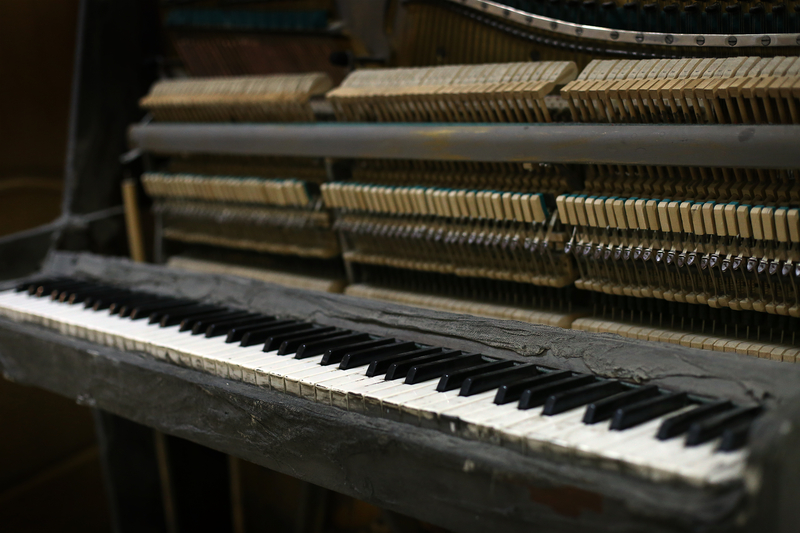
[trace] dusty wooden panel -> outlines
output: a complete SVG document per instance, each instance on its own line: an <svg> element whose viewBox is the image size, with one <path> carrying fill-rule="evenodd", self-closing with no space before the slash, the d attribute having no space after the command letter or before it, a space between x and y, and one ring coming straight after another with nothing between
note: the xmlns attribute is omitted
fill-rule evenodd
<svg viewBox="0 0 800 533"><path fill-rule="evenodd" d="M137 264L123 259L59 252L51 255L46 266L46 272L94 277L151 291L242 307L267 313L284 315L448 347L521 360L534 360L543 365L678 389L700 394L725 397L744 402L758 400L769 404L778 403L796 394L800 380L800 366L742 356L624 338L614 334L597 334L517 322L440 312L334 294L324 294L282 287L264 282L221 275L196 274L153 265Z"/></svg>
<svg viewBox="0 0 800 533"><path fill-rule="evenodd" d="M21 383L40 386L137 422L348 495L458 531L528 531L534 526L549 531L645 530L655 532L678 531L712 524L731 525L739 509L748 509L746 493L737 485L712 493L684 486L651 483L616 471L600 469L565 458L521 454L513 450L448 435L439 431L357 414L164 363L133 353L124 353L57 334L41 327L0 320L0 365L7 377Z"/></svg>

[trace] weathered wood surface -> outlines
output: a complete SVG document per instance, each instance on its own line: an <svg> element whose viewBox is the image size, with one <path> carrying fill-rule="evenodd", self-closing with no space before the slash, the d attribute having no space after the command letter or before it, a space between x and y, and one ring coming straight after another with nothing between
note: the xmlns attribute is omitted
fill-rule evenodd
<svg viewBox="0 0 800 533"><path fill-rule="evenodd" d="M514 450L448 435L439 431L353 413L162 362L140 354L126 353L64 336L42 327L0 319L0 365L6 377L20 383L39 386L142 424L349 495L457 531L634 531L667 532L699 528L732 526L740 510L753 508L742 486L733 486L715 493L684 486L648 482L617 471L599 469L574 460L541 455L523 455Z"/></svg>
<svg viewBox="0 0 800 533"><path fill-rule="evenodd" d="M800 366L727 353L721 353L625 338L612 334L597 334L524 323L440 312L334 294L304 291L231 276L202 274L171 270L161 266L133 263L127 260L80 253L58 252L51 254L45 266L45 272L92 277L155 292L236 306L266 313L277 314L442 346L520 360L533 360L542 365L679 389L702 395L726 397L742 402L758 400L771 404L780 403L800 392Z"/></svg>

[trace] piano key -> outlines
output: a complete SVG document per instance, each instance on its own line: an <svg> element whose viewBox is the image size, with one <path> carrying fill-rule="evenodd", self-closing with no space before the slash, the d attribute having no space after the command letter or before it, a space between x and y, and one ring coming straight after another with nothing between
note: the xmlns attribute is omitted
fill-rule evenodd
<svg viewBox="0 0 800 533"><path fill-rule="evenodd" d="M566 379L531 387L525 389L520 397L518 408L523 410L544 405L549 396L559 392L571 390L595 382L597 379L590 375L575 375Z"/></svg>
<svg viewBox="0 0 800 533"><path fill-rule="evenodd" d="M95 299L91 306L92 310L99 311L111 309L111 306L118 302L126 302L131 301L137 296L132 291L127 293L123 293L117 294L107 297Z"/></svg>
<svg viewBox="0 0 800 533"><path fill-rule="evenodd" d="M204 319L212 319L222 317L228 317L236 313L243 313L239 310L223 308L222 310L206 311L191 315L183 318L179 324L181 333L185 331L190 333L197 322Z"/></svg>
<svg viewBox="0 0 800 533"><path fill-rule="evenodd" d="M273 325L269 327L248 332L243 335L241 342L241 346L250 346L264 343L273 335L277 333L285 333L310 329L314 327L312 324L300 321L290 321L289 323L278 325Z"/></svg>
<svg viewBox="0 0 800 533"><path fill-rule="evenodd" d="M193 306L179 309L153 312L150 316L148 322L152 324L158 324L162 327L177 325L185 318L204 313L221 312L224 308L213 306L198 304L194 304Z"/></svg>
<svg viewBox="0 0 800 533"><path fill-rule="evenodd" d="M344 370L361 366L368 366L373 360L410 352L416 351L420 346L413 342L396 342L398 343L385 345L377 348L371 348L350 352L345 355L339 365L340 369Z"/></svg>
<svg viewBox="0 0 800 533"><path fill-rule="evenodd" d="M262 324L264 328L269 325L273 320L270 316L259 315L250 316L215 322L207 327L205 331L205 336L208 338L225 335L227 337L228 332L235 327L239 327L252 326Z"/></svg>
<svg viewBox="0 0 800 533"><path fill-rule="evenodd" d="M528 388L549 383L567 379L574 374L568 371L555 371L528 378L523 378L503 385L499 387L495 397L494 403L500 405L516 401L520 398L523 392Z"/></svg>
<svg viewBox="0 0 800 533"><path fill-rule="evenodd" d="M51 294L51 298L60 302L72 304L81 302L74 302L73 300L78 299L82 300L84 295L88 296L94 294L108 292L108 288L93 284L59 291L57 290Z"/></svg>
<svg viewBox="0 0 800 533"><path fill-rule="evenodd" d="M366 375L371 377L384 375L392 364L419 357L438 354L442 352L443 348L425 347L407 352L399 353L373 359L367 370Z"/></svg>
<svg viewBox="0 0 800 533"><path fill-rule="evenodd" d="M81 288L87 285L87 281L75 280L61 280L59 281L47 282L35 287L34 295L41 297L52 297L54 292L57 294L64 290Z"/></svg>
<svg viewBox="0 0 800 533"><path fill-rule="evenodd" d="M157 303L141 305L137 306L131 310L130 317L133 320L137 320L150 317L148 316L153 312L161 310L171 310L189 307L195 303L184 299L169 299Z"/></svg>
<svg viewBox="0 0 800 533"><path fill-rule="evenodd" d="M60 301L73 305L85 302L88 299L97 295L108 295L117 292L117 290L106 287L100 287L96 286L91 288L63 291L59 297ZM66 295L62 300L62 295Z"/></svg>
<svg viewBox="0 0 800 533"><path fill-rule="evenodd" d="M444 392L456 389L460 389L464 381L469 378L500 370L507 369L515 365L509 360L488 362L448 373L442 376L437 387L437 391Z"/></svg>
<svg viewBox="0 0 800 533"><path fill-rule="evenodd" d="M728 410L733 408L733 404L728 400L721 400L701 405L690 410L666 419L658 430L657 437L660 440L666 440L687 432L692 423Z"/></svg>
<svg viewBox="0 0 800 533"><path fill-rule="evenodd" d="M131 291L123 290L119 290L117 291L109 291L108 293L98 294L88 298L83 303L84 307L88 309L95 310L107 309L110 304L109 300L124 297L128 297L132 295ZM109 304L104 306L102 302L109 302Z"/></svg>
<svg viewBox="0 0 800 533"><path fill-rule="evenodd" d="M747 442L751 426L751 421L747 421L727 428L723 431L718 449L718 451L729 452L738 450L745 446Z"/></svg>
<svg viewBox="0 0 800 533"><path fill-rule="evenodd" d="M226 343L236 343L240 342L246 333L252 332L265 329L267 327L278 327L292 323L296 323L296 321L287 319L280 320L275 317L265 317L265 321L245 326L235 326L229 330L226 336Z"/></svg>
<svg viewBox="0 0 800 533"><path fill-rule="evenodd" d="M475 376L467 377L461 387L460 395L469 396L493 389L497 388L506 383L523 378L538 375L540 372L535 364L529 363L516 365L510 368L506 368Z"/></svg>
<svg viewBox="0 0 800 533"><path fill-rule="evenodd" d="M324 353L321 364L325 365L330 364L336 364L341 362L341 360L347 353L376 348L389 344L393 344L397 341L392 338L378 338L355 344L356 345L331 348Z"/></svg>
<svg viewBox="0 0 800 533"><path fill-rule="evenodd" d="M457 356L427 363L416 365L411 368L406 376L406 384L413 384L439 378L444 374L451 371L474 365L484 359L478 354L462 354Z"/></svg>
<svg viewBox="0 0 800 533"><path fill-rule="evenodd" d="M35 280L30 280L23 282L19 284L14 288L14 292L18 293L22 292L31 293L36 290L34 288L40 285L46 283L59 280L60 279L65 279L61 277L46 277Z"/></svg>
<svg viewBox="0 0 800 533"><path fill-rule="evenodd" d="M153 296L149 296L131 300L130 302L120 305L112 304L109 309L110 314L116 314L121 318L125 318L129 317L135 308L140 306L157 305L155 306L168 305L173 301L171 299Z"/></svg>
<svg viewBox="0 0 800 533"><path fill-rule="evenodd" d="M657 387L651 386L638 387L595 402L587 406L583 420L587 424L594 424L608 419L612 417L618 408L646 399L651 398L659 394Z"/></svg>
<svg viewBox="0 0 800 533"><path fill-rule="evenodd" d="M685 406L688 402L688 397L686 393L671 393L640 401L617 409L613 417L610 425L610 429L615 430L624 430L663 415L677 410Z"/></svg>
<svg viewBox="0 0 800 533"><path fill-rule="evenodd" d="M738 407L718 414L706 419L692 423L688 431L685 442L686 446L694 446L707 442L720 436L727 429L737 426L742 423L752 421L761 411L761 406L749 406L747 407Z"/></svg>
<svg viewBox="0 0 800 533"><path fill-rule="evenodd" d="M543 411L543 415L550 416L564 412L589 403L618 393L624 390L622 383L615 381L600 381L562 392L556 393L548 397L544 405Z"/></svg>
<svg viewBox="0 0 800 533"><path fill-rule="evenodd" d="M437 353L417 357L393 363L389 367L385 375L385 380L393 380L407 377L409 371L416 365L436 361L453 358L455 356L459 356L462 352L458 350L444 350Z"/></svg>
<svg viewBox="0 0 800 533"><path fill-rule="evenodd" d="M350 330L344 330L332 327L322 327L315 330L310 330L305 333L287 336L280 344L278 351L279 355L292 355L300 345L310 342L320 341L333 338L337 338L344 335L352 333ZM277 344L277 340L270 340L265 345L265 347L273 344Z"/></svg>
<svg viewBox="0 0 800 533"><path fill-rule="evenodd" d="M322 356L328 351L336 348L345 349L362 344L366 341L370 340L370 335L363 333L351 333L329 340L316 341L299 346L295 354L295 358L300 359L318 355Z"/></svg>
<svg viewBox="0 0 800 533"><path fill-rule="evenodd" d="M239 310L236 310L214 316L203 317L194 321L190 327L191 335L199 335L204 334L208 327L216 323L236 319L245 319L254 315L248 312Z"/></svg>
<svg viewBox="0 0 800 533"><path fill-rule="evenodd" d="M335 332L339 329L331 326L322 326L312 325L312 327L284 333L274 334L267 339L263 348L265 352L278 350L283 343L287 341L310 339L319 335Z"/></svg>

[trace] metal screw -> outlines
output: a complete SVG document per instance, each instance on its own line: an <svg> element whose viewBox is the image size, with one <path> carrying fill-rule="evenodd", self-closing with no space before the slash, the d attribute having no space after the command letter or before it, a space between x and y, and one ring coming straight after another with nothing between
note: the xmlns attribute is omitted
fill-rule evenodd
<svg viewBox="0 0 800 533"><path fill-rule="evenodd" d="M482 9L487 10L489 6L487 3L482 3Z"/></svg>
<svg viewBox="0 0 800 533"><path fill-rule="evenodd" d="M616 40L619 38L619 34L617 31L613 31L612 33L611 31L610 37L612 40Z"/></svg>
<svg viewBox="0 0 800 533"><path fill-rule="evenodd" d="M696 39L696 44L699 46L701 46L705 44L705 40L704 36L697 36Z"/></svg>
<svg viewBox="0 0 800 533"><path fill-rule="evenodd" d="M532 18L531 16L527 16L526 15L525 20L528 24L531 24L533 19Z"/></svg>
<svg viewBox="0 0 800 533"><path fill-rule="evenodd" d="M510 11L506 10L504 10L504 13L503 13L505 17L509 17L511 13Z"/></svg>
<svg viewBox="0 0 800 533"><path fill-rule="evenodd" d="M762 46L769 46L771 42L771 38L768 36L766 35L761 38L761 42Z"/></svg>
<svg viewBox="0 0 800 533"><path fill-rule="evenodd" d="M734 36L729 36L727 40L727 44L731 46L735 46L737 43L738 42L736 37Z"/></svg>
<svg viewBox="0 0 800 533"><path fill-rule="evenodd" d="M674 39L672 35L666 35L665 38L665 43L668 44L668 45L673 43Z"/></svg>
<svg viewBox="0 0 800 533"><path fill-rule="evenodd" d="M796 39L796 44L800 45L800 34Z"/></svg>
<svg viewBox="0 0 800 533"><path fill-rule="evenodd" d="M556 29L558 25L557 23L553 21L553 22L550 23L550 26L551 30L555 30ZM798 37L798 40L800 40L800 37Z"/></svg>
<svg viewBox="0 0 800 533"><path fill-rule="evenodd" d="M639 43L643 42L644 40L644 35L641 33L637 33L635 37L635 40Z"/></svg>
<svg viewBox="0 0 800 533"><path fill-rule="evenodd" d="M575 31L576 35L582 35L583 31L584 30L580 27L576 27Z"/></svg>

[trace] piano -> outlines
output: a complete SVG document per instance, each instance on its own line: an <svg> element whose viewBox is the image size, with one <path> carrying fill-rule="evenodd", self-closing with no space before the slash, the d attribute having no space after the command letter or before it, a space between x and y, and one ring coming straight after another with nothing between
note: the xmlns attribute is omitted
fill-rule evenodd
<svg viewBox="0 0 800 533"><path fill-rule="evenodd" d="M286 20L281 13L223 6L214 12L166 1L162 7L181 68L166 69L158 81L144 69L140 94L119 96L128 116L107 133L119 143L103 143L90 125L102 112L90 95L116 81L98 76L104 60L79 47L72 147L64 215L52 224L0 241L4 263L0 285L0 365L6 378L52 390L93 408L451 530L639 531L793 531L798 490L798 357L800 205L797 189L800 81L795 12L780 6L671 4L415 0L386 6L382 41L343 4L332 10L352 32L321 31L323 10L296 16L300 30L286 39L308 44L308 64L265 67L232 59L255 31L263 54L286 48L265 37ZM152 244L151 263L124 259L122 211L107 187L123 174L140 198L125 197L128 242ZM90 0L83 5L83 44L135 5L108 11ZM333 67L320 67L314 39L324 41ZM199 51L216 47L230 55L203 62ZM152 235L139 221L152 216ZM347 54L333 50L350 38ZM113 49L122 37L105 35ZM136 105L148 114L136 121Z"/></svg>

